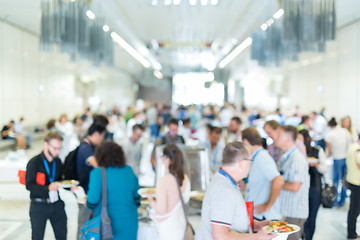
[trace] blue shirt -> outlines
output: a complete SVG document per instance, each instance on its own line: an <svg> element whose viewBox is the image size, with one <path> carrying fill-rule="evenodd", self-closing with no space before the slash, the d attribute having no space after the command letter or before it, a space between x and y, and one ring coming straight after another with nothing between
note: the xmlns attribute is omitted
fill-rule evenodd
<svg viewBox="0 0 360 240"><path fill-rule="evenodd" d="M130 166L126 165L123 167L108 167L105 169L107 180L107 208L108 214L111 220L112 229L114 237L113 240L120 240L124 239L135 240L137 239L138 224L138 218L137 207L140 203L140 197L138 193L139 187L138 180L135 175ZM94 210L94 215L98 217L101 213L102 203L102 178L100 168L96 168L91 171L90 176L89 188L87 200L87 207Z"/></svg>
<svg viewBox="0 0 360 240"><path fill-rule="evenodd" d="M275 162L267 151L260 147L257 151L253 152L252 157L253 160L248 177L248 182L246 190L246 201L254 201L254 206L264 204L268 201L270 195L271 189L271 183L274 178L280 175ZM260 219L264 218L270 220L281 219L280 207L279 203L279 199L277 199L272 207L268 211L261 214L257 214L254 211L254 217Z"/></svg>

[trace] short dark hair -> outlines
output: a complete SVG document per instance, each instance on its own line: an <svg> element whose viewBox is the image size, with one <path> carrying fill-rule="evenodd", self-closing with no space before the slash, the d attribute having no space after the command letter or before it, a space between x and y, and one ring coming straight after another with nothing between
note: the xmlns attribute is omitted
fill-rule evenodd
<svg viewBox="0 0 360 240"><path fill-rule="evenodd" d="M109 123L108 118L105 116L101 114L94 114L93 116L93 120L95 124L96 122L102 124L103 126L107 126Z"/></svg>
<svg viewBox="0 0 360 240"><path fill-rule="evenodd" d="M242 137L243 141L245 138L250 144L254 146L255 145L262 145L262 139L259 133L256 128L252 127L248 127L242 131Z"/></svg>
<svg viewBox="0 0 360 240"><path fill-rule="evenodd" d="M280 125L276 120L270 120L266 122L265 121L264 128L267 124L269 126L273 129L277 129Z"/></svg>
<svg viewBox="0 0 360 240"><path fill-rule="evenodd" d="M236 122L236 123L240 125L241 123L242 125L242 120L238 117L232 117L231 120Z"/></svg>
<svg viewBox="0 0 360 240"><path fill-rule="evenodd" d="M106 127L103 125L97 122L95 122L89 127L88 131L88 135L90 136L94 134L96 132L98 132L100 134L104 132L105 130L106 132Z"/></svg>
<svg viewBox="0 0 360 240"><path fill-rule="evenodd" d="M135 124L132 129L133 132L139 129L143 131L144 131L144 127L140 124Z"/></svg>
<svg viewBox="0 0 360 240"><path fill-rule="evenodd" d="M285 131L285 133L289 133L294 142L296 141L298 132L296 127L289 125L283 125L285 126L281 126L279 127Z"/></svg>
<svg viewBox="0 0 360 240"><path fill-rule="evenodd" d="M242 159L249 157L249 155L250 155L248 150L242 142L229 142L225 147L222 156L222 165L230 165L236 162L239 158Z"/></svg>
<svg viewBox="0 0 360 240"><path fill-rule="evenodd" d="M210 125L209 129L210 133L213 133L214 132L218 134L222 133L222 129L221 128Z"/></svg>
<svg viewBox="0 0 360 240"><path fill-rule="evenodd" d="M51 131L49 132L45 135L44 140L46 142L48 142L53 139L60 140L58 141L63 141L63 137L62 136L59 132L55 131Z"/></svg>
<svg viewBox="0 0 360 240"><path fill-rule="evenodd" d="M184 125L190 123L191 123L191 119L190 118L186 118L182 120L183 124Z"/></svg>
<svg viewBox="0 0 360 240"><path fill-rule="evenodd" d="M301 118L301 124L306 122L309 118L309 116L307 115L303 115Z"/></svg>
<svg viewBox="0 0 360 240"><path fill-rule="evenodd" d="M172 118L168 121L168 125L172 124L177 125L178 125L178 121L179 122L177 119L173 118Z"/></svg>
<svg viewBox="0 0 360 240"><path fill-rule="evenodd" d="M95 153L95 157L100 168L101 167L111 167L109 166L116 167L124 167L126 163L126 160L124 152L121 146L113 142L108 140L103 142L96 148Z"/></svg>
<svg viewBox="0 0 360 240"><path fill-rule="evenodd" d="M333 116L328 123L329 126L332 127L336 127L337 126L337 122L335 118Z"/></svg>
<svg viewBox="0 0 360 240"><path fill-rule="evenodd" d="M55 127L56 120L55 119L52 119L48 120L48 121L46 125L47 129L49 130L54 127Z"/></svg>

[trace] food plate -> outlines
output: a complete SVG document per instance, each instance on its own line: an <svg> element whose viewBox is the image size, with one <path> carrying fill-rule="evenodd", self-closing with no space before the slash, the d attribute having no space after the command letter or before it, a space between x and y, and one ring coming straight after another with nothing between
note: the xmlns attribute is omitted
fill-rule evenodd
<svg viewBox="0 0 360 240"><path fill-rule="evenodd" d="M61 187L66 188L71 188L71 187L79 185L79 181L75 180L65 180L61 181L57 181L56 183Z"/></svg>
<svg viewBox="0 0 360 240"><path fill-rule="evenodd" d="M191 198L199 201L203 201L203 200L205 193L206 192L200 191L192 191L191 190L190 195Z"/></svg>
<svg viewBox="0 0 360 240"><path fill-rule="evenodd" d="M261 229L268 230L272 229L273 232L280 235L288 235L300 231L300 227L296 225L292 224L289 224L283 221L271 221L269 225L267 226L265 226Z"/></svg>
<svg viewBox="0 0 360 240"><path fill-rule="evenodd" d="M143 198L147 198L150 195L154 197L156 193L155 190L155 188L142 188L138 190L139 195Z"/></svg>

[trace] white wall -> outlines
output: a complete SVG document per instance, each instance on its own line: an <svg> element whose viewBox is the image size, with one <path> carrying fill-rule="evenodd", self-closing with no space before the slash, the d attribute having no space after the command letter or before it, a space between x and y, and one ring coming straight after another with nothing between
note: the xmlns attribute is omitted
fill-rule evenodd
<svg viewBox="0 0 360 240"><path fill-rule="evenodd" d="M297 66L289 66L283 69L283 74L288 81L287 105L292 106L299 105L304 112L308 112L314 110L319 111L322 106L326 106L326 116L330 117L334 116L340 118L346 115L350 115L357 129L360 129L360 21L337 32L336 41L328 43L326 54L309 54L301 60ZM325 91L319 92L318 87L323 86Z"/></svg>
<svg viewBox="0 0 360 240"><path fill-rule="evenodd" d="M54 51L50 53L43 53L39 51L39 37L33 35L5 23L0 22L0 126L12 119L17 120L19 116L24 116L26 121L26 125L36 125L45 123L48 119L53 117L58 118L61 113L66 113L71 117L78 113L82 112L87 103L83 101L83 97L89 95L89 91L75 84L77 78L88 74L91 78L96 79L95 86L91 93L99 95L101 101L110 107L115 104L128 104L134 102L133 82L130 76L115 70L106 67L96 68L89 63L72 63L67 56ZM44 86L44 92L37 91L39 84ZM104 75L101 79L94 75L94 71L97 75ZM107 90L111 91L114 94L109 94Z"/></svg>

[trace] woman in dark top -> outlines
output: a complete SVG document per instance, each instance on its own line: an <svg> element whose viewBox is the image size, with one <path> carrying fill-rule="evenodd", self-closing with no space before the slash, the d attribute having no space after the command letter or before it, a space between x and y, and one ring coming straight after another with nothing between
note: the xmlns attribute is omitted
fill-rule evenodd
<svg viewBox="0 0 360 240"><path fill-rule="evenodd" d="M111 220L112 229L114 237L113 239L137 240L138 222L138 217L137 208L140 203L140 197L138 193L139 186L138 181L131 167L127 165L124 153L121 147L113 142L105 141L95 150L95 157L99 167L104 167L105 169L107 181L107 206L108 214ZM94 210L94 215L98 217L101 213L102 203L102 180L100 168L96 168L91 171L87 201L87 207Z"/></svg>
<svg viewBox="0 0 360 240"><path fill-rule="evenodd" d="M303 136L304 140L304 144L306 148L307 157L309 166L310 181L309 196L309 215L307 220L304 226L304 232L307 240L311 240L315 231L315 226L317 213L320 206L321 194L321 180L322 174L326 172L326 167L325 162L326 158L323 149L319 147L311 147L311 138L308 131L304 129L298 132Z"/></svg>

